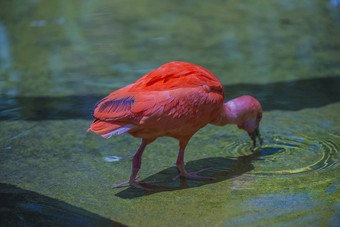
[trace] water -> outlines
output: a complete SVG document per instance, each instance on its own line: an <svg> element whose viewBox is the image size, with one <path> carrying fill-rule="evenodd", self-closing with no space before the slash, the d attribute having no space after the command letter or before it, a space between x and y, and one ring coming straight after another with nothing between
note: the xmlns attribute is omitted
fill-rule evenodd
<svg viewBox="0 0 340 227"><path fill-rule="evenodd" d="M197 2L187 1L119 1L101 2L89 0L78 2L66 1L27 0L19 2L0 1L0 201L1 206L0 223L5 226L30 225L38 223L71 226L106 226L110 225L149 226L339 226L340 220L339 189L340 109L340 14L339 1L268 1L264 2L246 1ZM186 169L192 171L207 168L201 175L214 176L216 180L172 179L177 173L175 163L178 151L177 141L169 138L160 138L148 147L143 155L141 178L152 191L146 192L130 187L112 188L116 184L127 180L130 174L132 157L138 148L141 141L124 134L107 140L86 131L92 119L90 114L95 103L112 91L135 81L141 76L167 62L176 60L186 61L201 65L214 73L222 81L228 100L244 94L254 95L262 104L264 113L260 128L264 143L252 152L249 136L234 126L218 127L209 125L200 131L191 139L185 155Z"/></svg>

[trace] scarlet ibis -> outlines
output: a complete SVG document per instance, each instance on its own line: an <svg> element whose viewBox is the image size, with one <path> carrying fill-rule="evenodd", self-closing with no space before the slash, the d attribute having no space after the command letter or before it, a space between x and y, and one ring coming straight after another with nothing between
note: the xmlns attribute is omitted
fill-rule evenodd
<svg viewBox="0 0 340 227"><path fill-rule="evenodd" d="M262 108L260 103L253 97L246 95L236 98L224 103L224 88L218 79L210 72L202 67L190 63L174 61L166 64L146 74L134 83L113 92L98 102L94 108L93 115L95 119L88 130L107 138L125 133L142 139L141 145L134 156L132 162L132 172L129 180L118 185L128 184L147 191L137 180L137 174L141 166L141 160L143 152L146 146L154 141L159 137L169 136L179 140L179 152L176 164L180 174L175 177L211 178L197 175L203 170L190 173L185 171L184 162L184 151L191 137L200 129L209 124L220 126L234 124L247 132L253 141L253 146L256 147L256 138L260 137L259 126L262 116Z"/></svg>

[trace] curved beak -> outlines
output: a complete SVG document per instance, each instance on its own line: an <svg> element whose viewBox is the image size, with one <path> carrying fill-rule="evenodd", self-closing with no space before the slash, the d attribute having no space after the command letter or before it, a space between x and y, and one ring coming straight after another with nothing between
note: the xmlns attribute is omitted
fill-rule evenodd
<svg viewBox="0 0 340 227"><path fill-rule="evenodd" d="M260 143L260 147L261 145L262 147L263 141L260 135L259 126L251 133L249 133L249 135L253 141L253 148L257 147L256 146L256 138L258 138Z"/></svg>

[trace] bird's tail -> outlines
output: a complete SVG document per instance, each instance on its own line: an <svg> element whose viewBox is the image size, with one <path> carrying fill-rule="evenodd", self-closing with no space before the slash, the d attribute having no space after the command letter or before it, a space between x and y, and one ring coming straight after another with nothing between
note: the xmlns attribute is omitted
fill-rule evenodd
<svg viewBox="0 0 340 227"><path fill-rule="evenodd" d="M87 131L92 131L97 134L101 134L101 136L107 139L111 137L112 135L116 135L116 136L124 133L128 131L132 128L133 128L133 125L128 125L123 123L117 122L104 121L102 120L97 119L95 120L94 120L90 127Z"/></svg>

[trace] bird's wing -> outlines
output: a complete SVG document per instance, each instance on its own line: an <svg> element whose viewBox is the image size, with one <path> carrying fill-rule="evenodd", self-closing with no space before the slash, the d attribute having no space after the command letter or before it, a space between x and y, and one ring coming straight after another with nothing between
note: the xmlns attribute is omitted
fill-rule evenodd
<svg viewBox="0 0 340 227"><path fill-rule="evenodd" d="M96 119L116 121L120 122L128 120L133 118L133 114L131 112L131 107L135 102L135 95L126 91L134 84L132 84L113 92L96 103L92 114Z"/></svg>
<svg viewBox="0 0 340 227"><path fill-rule="evenodd" d="M223 102L224 96L213 91L209 91L202 86L191 88L180 88L167 91L143 91L132 93L110 95L101 100L97 105L94 111L94 117L98 119L133 124L139 124L140 118L147 116L154 116L161 117L163 113L176 118L184 116L192 117L199 109L201 106L208 103L213 104Z"/></svg>
<svg viewBox="0 0 340 227"><path fill-rule="evenodd" d="M224 92L223 87L217 78L207 70L199 66L190 63L180 62L170 62L156 69L145 75L134 83L112 93L98 102L94 110L93 115L95 118L100 119L138 124L141 117L152 114L161 114L168 111L174 116L178 117L194 113L199 105L209 102L213 103L223 101L224 97Z"/></svg>
<svg viewBox="0 0 340 227"><path fill-rule="evenodd" d="M163 91L181 88L192 88L204 85L208 86L210 90L220 93L224 96L223 88L219 80L210 72L202 67L190 63L182 62L172 62L165 64L158 68L145 75L135 82L131 89L132 90L162 91Z"/></svg>
<svg viewBox="0 0 340 227"><path fill-rule="evenodd" d="M190 63L182 62L169 62L145 75L137 81L127 90L138 93L137 102L132 107L132 112L137 113L141 113L144 115L166 113L164 112L171 111L167 113L176 117L180 117L184 115L191 115L197 111L198 111L198 106L208 103L212 103L223 102L224 98L224 90L219 80L210 72L202 67Z"/></svg>
<svg viewBox="0 0 340 227"><path fill-rule="evenodd" d="M224 97L220 94L212 91L208 91L201 86L193 88L180 88L167 91L160 91L146 92L137 96L135 105L132 105L131 111L135 114L144 116L153 117L162 117L164 114L173 118L179 118L185 116L190 117L194 117L197 112L206 104L217 104L223 103Z"/></svg>

